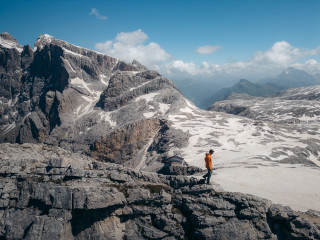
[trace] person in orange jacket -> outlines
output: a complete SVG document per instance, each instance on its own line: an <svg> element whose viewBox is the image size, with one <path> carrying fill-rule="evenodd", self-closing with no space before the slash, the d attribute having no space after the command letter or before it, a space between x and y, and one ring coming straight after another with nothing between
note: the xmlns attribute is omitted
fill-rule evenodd
<svg viewBox="0 0 320 240"><path fill-rule="evenodd" d="M206 180L207 177L207 184L209 184L212 173L212 154L215 152L211 149L208 154L207 152L206 155L205 159L206 165L206 167L208 171L209 172L202 177Z"/></svg>

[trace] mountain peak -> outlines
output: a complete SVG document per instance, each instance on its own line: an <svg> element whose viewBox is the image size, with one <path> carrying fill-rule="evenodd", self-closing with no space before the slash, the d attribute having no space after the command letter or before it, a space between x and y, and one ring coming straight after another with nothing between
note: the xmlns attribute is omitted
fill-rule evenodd
<svg viewBox="0 0 320 240"><path fill-rule="evenodd" d="M298 72L302 72L302 71L292 67L288 67L287 69L283 71L283 73L289 75L287 74L292 74Z"/></svg>
<svg viewBox="0 0 320 240"><path fill-rule="evenodd" d="M40 36L39 34L37 41L44 42L42 41L50 43L54 38L54 37L48 34L41 34Z"/></svg>
<svg viewBox="0 0 320 240"><path fill-rule="evenodd" d="M134 59L132 63L133 66L142 71L146 71L147 69L145 66L135 59Z"/></svg>
<svg viewBox="0 0 320 240"><path fill-rule="evenodd" d="M251 83L251 82L245 79L242 79L238 82L241 83Z"/></svg>
<svg viewBox="0 0 320 240"><path fill-rule="evenodd" d="M37 48L42 49L44 45L45 45L49 44L55 40L56 39L52 36L48 34L42 34L38 36L37 40L34 45L36 50Z"/></svg>
<svg viewBox="0 0 320 240"><path fill-rule="evenodd" d="M4 32L0 34L0 37L4 39L4 40L11 41L18 44L18 41L11 35L7 32Z"/></svg>
<svg viewBox="0 0 320 240"><path fill-rule="evenodd" d="M19 45L18 41L11 35L9 33L5 32L4 32L0 34L0 46L2 46L9 49L13 49L14 48L21 53L23 50L23 46Z"/></svg>

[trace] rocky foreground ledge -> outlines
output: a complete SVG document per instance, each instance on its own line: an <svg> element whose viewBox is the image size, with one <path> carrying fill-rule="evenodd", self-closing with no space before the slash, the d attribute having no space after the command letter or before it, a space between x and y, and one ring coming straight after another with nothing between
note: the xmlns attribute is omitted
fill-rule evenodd
<svg viewBox="0 0 320 240"><path fill-rule="evenodd" d="M300 217L298 213L287 207L273 204L267 200L252 196L238 193L228 193L216 191L214 185L202 185L194 178L179 176L168 176L132 170L118 165L98 162L84 156L72 153L60 148L44 145L26 144L22 145L10 144L0 144L0 239L168 239L320 239L320 224Z"/></svg>

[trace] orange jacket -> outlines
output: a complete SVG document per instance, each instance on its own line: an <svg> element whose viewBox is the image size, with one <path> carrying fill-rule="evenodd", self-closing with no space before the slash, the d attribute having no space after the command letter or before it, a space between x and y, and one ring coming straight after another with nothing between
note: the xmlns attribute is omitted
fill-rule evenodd
<svg viewBox="0 0 320 240"><path fill-rule="evenodd" d="M210 170L212 170L212 161L211 154L210 153L206 153L205 161L206 163L206 168Z"/></svg>

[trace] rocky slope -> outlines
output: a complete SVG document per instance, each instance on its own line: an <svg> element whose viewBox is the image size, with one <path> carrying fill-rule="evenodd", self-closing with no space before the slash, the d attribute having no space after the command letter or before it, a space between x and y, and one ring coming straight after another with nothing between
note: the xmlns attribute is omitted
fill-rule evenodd
<svg viewBox="0 0 320 240"><path fill-rule="evenodd" d="M312 221L302 217L296 212L287 207L273 204L267 200L244 194L218 192L214 185L199 185L197 179L193 178L168 176L134 170L109 163L104 163L55 147L39 144L0 144L0 239L7 239L320 239L319 217L308 215Z"/></svg>
<svg viewBox="0 0 320 240"><path fill-rule="evenodd" d="M97 160L118 163L139 170L158 172L163 168L163 161L174 155L181 156L188 165L200 168L204 167L204 153L211 148L215 149L213 182L218 183L224 190L248 193L270 199L276 203L289 205L296 210L320 209L320 188L319 151L320 147L319 122L317 118L308 125L279 124L274 121L237 116L221 112L200 110L184 98L169 80L154 71L147 70L136 61L131 64L70 44L47 35L40 35L33 51L29 46L22 47L9 34L1 34L0 39L0 93L0 142L35 143L44 143L87 155ZM318 103L315 98L306 103L307 111L314 112ZM287 99L281 104L277 105L278 109L286 109ZM282 116L290 116L293 110L289 108ZM301 99L296 102L297 106L305 101ZM267 104L263 108L267 111L271 106ZM181 170L168 172L195 172ZM286 97L294 96L293 92Z"/></svg>
<svg viewBox="0 0 320 240"><path fill-rule="evenodd" d="M124 63L114 58L58 40L48 35L40 35L33 51L29 46L21 47L14 38L8 34L0 34L0 63L1 83L0 90L1 94L0 105L0 142L23 143L28 142L55 145L78 152L86 152L94 157L135 167L139 164L149 142L155 136L163 133L160 132L168 123L161 120L164 114L175 107L186 104L184 99L171 82L154 71L150 71L136 61L131 64ZM152 117L157 117L157 120L146 121Z"/></svg>

